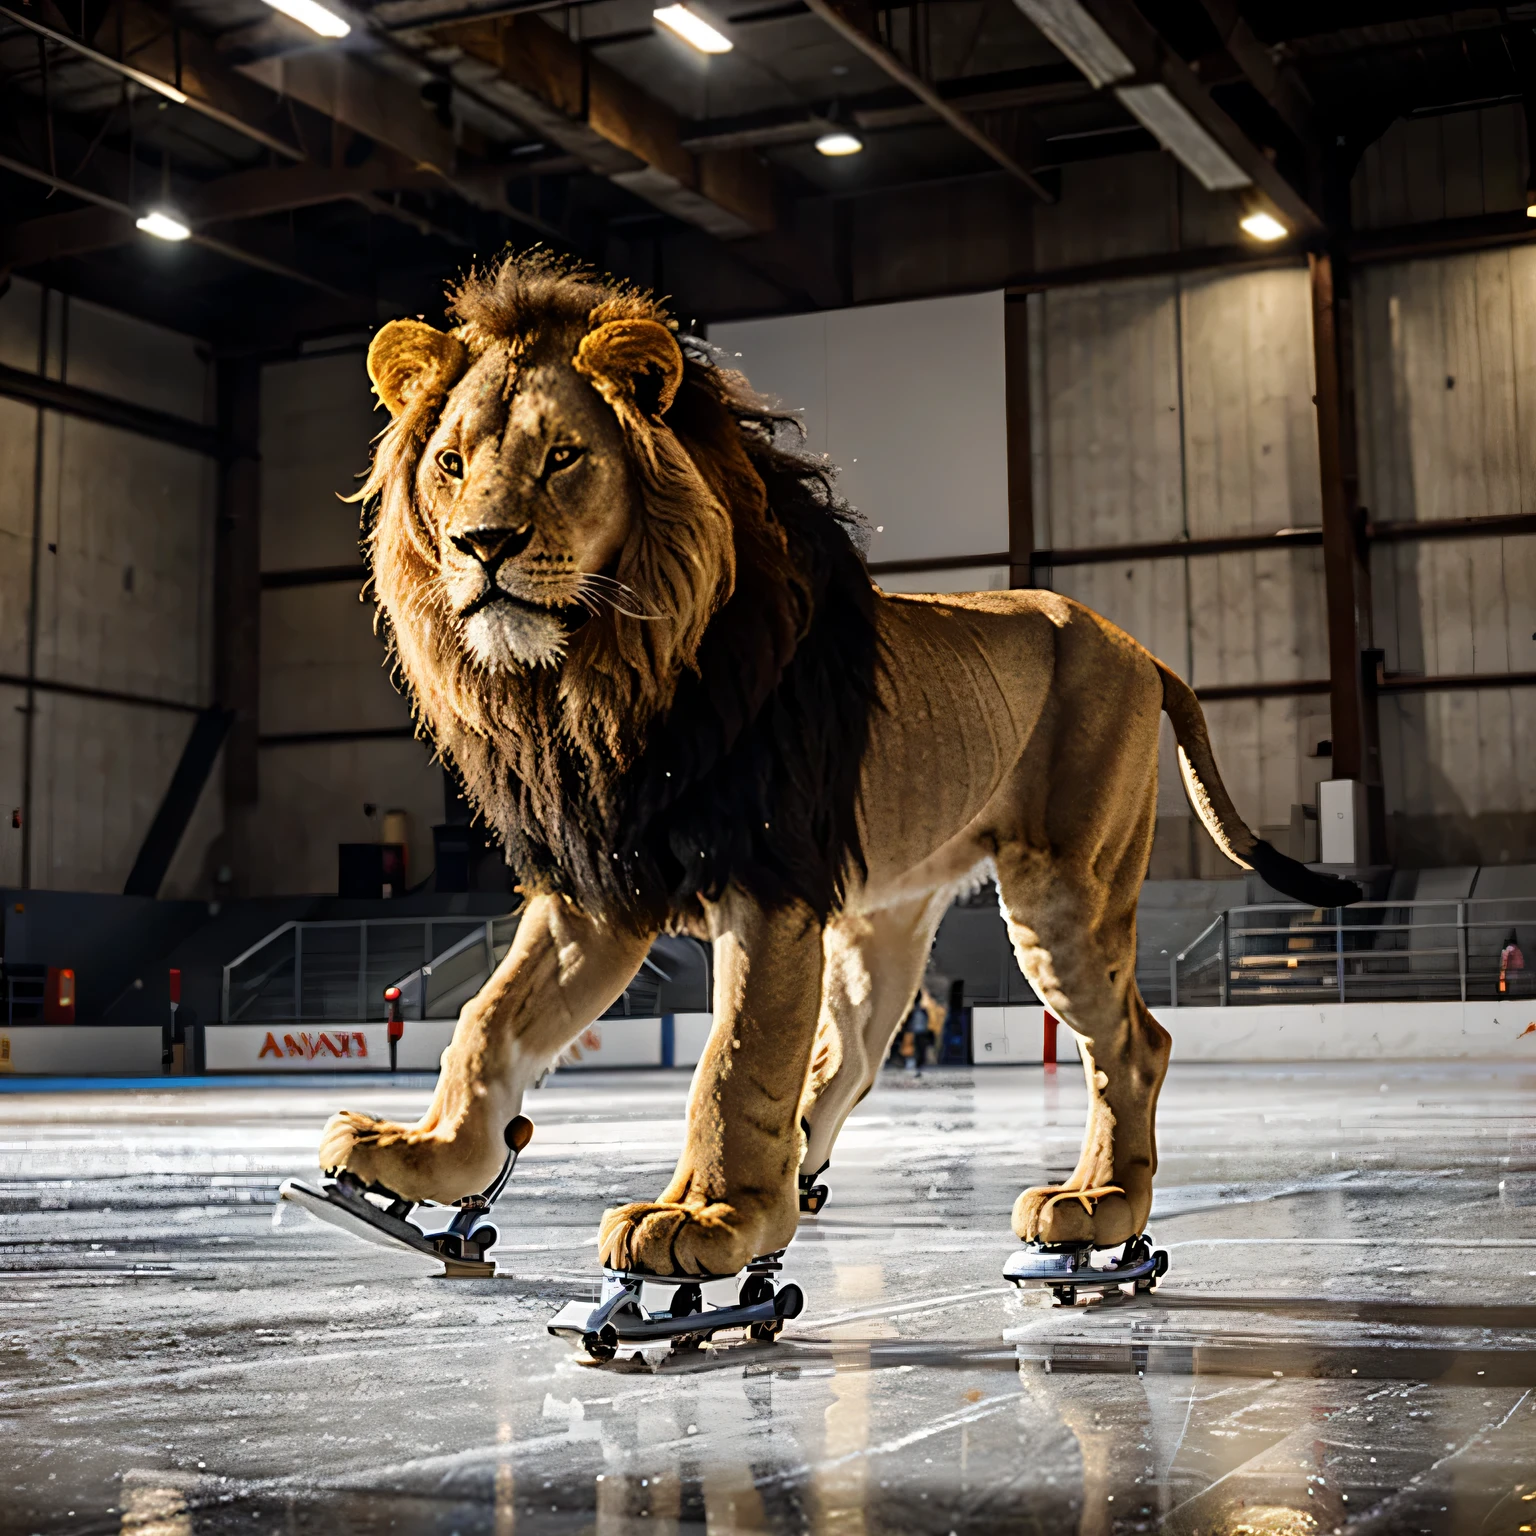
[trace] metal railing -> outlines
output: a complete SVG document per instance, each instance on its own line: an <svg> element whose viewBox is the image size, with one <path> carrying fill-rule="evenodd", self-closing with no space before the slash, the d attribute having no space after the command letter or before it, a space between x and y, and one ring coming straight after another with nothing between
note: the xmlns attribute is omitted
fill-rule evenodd
<svg viewBox="0 0 1536 1536"><path fill-rule="evenodd" d="M518 918L507 916L481 920L468 918L378 919L343 921L289 921L223 967L222 1022L365 1022L385 1019L384 987L399 984L407 1018L455 1017L468 982L477 990L511 942Z"/></svg>
<svg viewBox="0 0 1536 1536"><path fill-rule="evenodd" d="M1536 897L1452 901L1373 901L1327 910L1282 903L1236 907L1222 914L1169 962L1170 1006L1418 1000L1495 1000L1503 996L1536 996L1536 975L1524 969L1501 976L1501 956L1511 931L1519 931L1527 952L1536 922Z"/></svg>
<svg viewBox="0 0 1536 1536"><path fill-rule="evenodd" d="M464 918L378 919L285 923L223 967L221 1020L225 1023L347 1023L385 1020L384 987L399 986L402 1017L419 1020L456 1018L461 1008L479 991L510 948L520 913L478 921ZM654 1013L661 984L673 978L648 955L638 974L604 1016Z"/></svg>

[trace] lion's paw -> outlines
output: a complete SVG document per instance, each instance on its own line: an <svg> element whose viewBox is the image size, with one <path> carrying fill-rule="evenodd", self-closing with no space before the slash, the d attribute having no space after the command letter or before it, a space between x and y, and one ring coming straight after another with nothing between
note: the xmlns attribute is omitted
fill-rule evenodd
<svg viewBox="0 0 1536 1536"><path fill-rule="evenodd" d="M368 1115L344 1110L332 1116L322 1133L317 1160L326 1173L348 1172L367 1185L380 1187L408 1200L448 1203L486 1187L499 1167L499 1157L487 1173L485 1152L468 1137L404 1126Z"/></svg>
<svg viewBox="0 0 1536 1536"><path fill-rule="evenodd" d="M776 1243L759 1220L747 1217L739 1209L723 1202L699 1206L641 1202L606 1211L600 1229L600 1253L603 1264L613 1269L635 1269L663 1275L733 1275L759 1255L786 1245L788 1237Z"/></svg>
<svg viewBox="0 0 1536 1536"><path fill-rule="evenodd" d="M1013 1232L1022 1240L1049 1243L1091 1242L1096 1248L1113 1248L1142 1230L1124 1190L1109 1184L1095 1189L1077 1190L1055 1185L1028 1189L1017 1198L1012 1217Z"/></svg>

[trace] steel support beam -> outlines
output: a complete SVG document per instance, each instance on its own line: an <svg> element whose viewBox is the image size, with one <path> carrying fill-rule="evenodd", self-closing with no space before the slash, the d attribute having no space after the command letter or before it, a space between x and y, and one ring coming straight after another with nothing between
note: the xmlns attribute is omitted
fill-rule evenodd
<svg viewBox="0 0 1536 1536"><path fill-rule="evenodd" d="M1229 56L1303 147L1314 143L1318 132L1317 111L1309 91L1298 72L1258 38L1242 15L1237 0L1201 0Z"/></svg>
<svg viewBox="0 0 1536 1536"><path fill-rule="evenodd" d="M454 78L552 144L579 158L586 167L680 220L726 241L771 232L778 221L771 170L746 149L691 151L683 144L684 122L673 109L567 37L534 18L514 16L437 29L431 34L439 47L459 48L465 58L453 67Z"/></svg>
<svg viewBox="0 0 1536 1536"><path fill-rule="evenodd" d="M220 359L217 365L218 420L223 452L219 483L215 549L215 683L217 704L232 715L226 748L224 780L226 809L238 823L241 813L255 806L259 793L257 746L259 731L261 581L260 574L260 415L261 365L256 358Z"/></svg>
<svg viewBox="0 0 1536 1536"><path fill-rule="evenodd" d="M1109 46L1099 64L1100 84L1112 86L1121 103L1190 168L1195 155L1180 153L1178 144L1197 152L1205 145L1213 146L1246 181L1265 195L1289 224L1292 234L1312 239L1324 233L1325 221L1302 193L1279 171L1262 146L1256 144L1211 97L1205 86L1131 0L1072 0L1065 10L1077 13ZM1071 57L1071 43L1060 27L1061 11L1038 0L1016 0L1020 9ZM1089 60L1076 59L1089 73Z"/></svg>
<svg viewBox="0 0 1536 1536"><path fill-rule="evenodd" d="M1317 422L1321 482L1334 776L1363 782L1371 801L1369 861L1384 852L1384 810L1381 797L1382 770L1374 677L1367 679L1366 655L1373 643L1370 575L1364 525L1357 503L1358 481L1353 397L1349 370L1347 271L1325 252L1309 256L1311 286Z"/></svg>
<svg viewBox="0 0 1536 1536"><path fill-rule="evenodd" d="M377 191L442 186L435 173L412 170L391 153L375 164L339 169L308 163L285 169L253 169L198 185L180 185L173 193L175 207L197 233L207 224L253 218L362 197ZM17 268L113 248L139 238L128 210L99 206L29 221L13 229L6 253Z"/></svg>
<svg viewBox="0 0 1536 1536"><path fill-rule="evenodd" d="M212 44L196 34L177 28L136 0L124 0L125 46L132 64L90 46L80 38L46 25L7 6L0 6L0 20L21 27L117 76L146 88L157 95L232 130L290 160L304 159L304 150L292 135L280 98L229 70L218 58Z"/></svg>
<svg viewBox="0 0 1536 1536"><path fill-rule="evenodd" d="M806 0L809 9L847 42L881 68L891 79L902 86L952 129L975 146L1017 180L1023 183L1042 203L1055 203L1055 194L966 115L942 96L932 84L918 76L882 44L861 18L874 15L868 6L855 7L846 0Z"/></svg>
<svg viewBox="0 0 1536 1536"><path fill-rule="evenodd" d="M218 454L217 431L180 417L62 382L28 371L0 364L0 397L18 400L42 408L94 421L208 455Z"/></svg>
<svg viewBox="0 0 1536 1536"><path fill-rule="evenodd" d="M193 230L190 242L236 262L320 291L334 298L353 301L364 297L329 283L325 279L294 264L281 254L269 254L245 239L235 237L221 238ZM111 229L122 230L124 225L131 227L137 215L134 209L114 197L54 175L40 168L1 154L0 167L93 205L95 210L112 216L104 224ZM9 244L13 230L0 247L0 261L8 265L20 265Z"/></svg>
<svg viewBox="0 0 1536 1536"><path fill-rule="evenodd" d="M1033 564L1034 554L1033 466L1031 433L1029 319L1027 295L1004 300L1005 409L1007 456L1009 539L1009 588L1035 587Z"/></svg>

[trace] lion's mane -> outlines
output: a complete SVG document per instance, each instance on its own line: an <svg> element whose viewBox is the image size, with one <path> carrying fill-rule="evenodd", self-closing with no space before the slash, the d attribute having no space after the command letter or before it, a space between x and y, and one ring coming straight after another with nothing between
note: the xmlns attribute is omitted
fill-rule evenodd
<svg viewBox="0 0 1536 1536"><path fill-rule="evenodd" d="M418 399L381 435L365 490L365 538L381 620L423 730L459 772L471 801L499 836L523 890L565 894L588 913L643 931L677 922L735 882L770 909L801 901L823 919L838 903L849 871L864 872L856 803L879 662L871 583L850 537L855 517L832 493L828 468L785 444L786 424L700 344L684 341L682 382L663 418L615 404L644 504L613 573L639 595L642 617L605 607L574 631L560 666L485 670L464 652L437 582L436 540L415 494L416 467L442 407L443 395ZM454 333L473 356L504 347L509 376L550 347L573 348L591 325L619 318L667 320L661 305L642 292L538 256L509 259L485 273L472 272L450 296Z"/></svg>

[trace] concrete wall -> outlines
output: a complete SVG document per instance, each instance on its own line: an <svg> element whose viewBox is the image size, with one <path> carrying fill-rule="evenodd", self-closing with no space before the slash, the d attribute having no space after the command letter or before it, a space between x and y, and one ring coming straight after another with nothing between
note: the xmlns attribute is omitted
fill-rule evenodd
<svg viewBox="0 0 1536 1536"><path fill-rule="evenodd" d="M36 678L197 707L210 699L212 659L211 571L214 533L215 465L207 456L129 432L0 400L0 674L25 681L29 630L36 624ZM34 700L31 804L24 808L25 686L0 683L0 883L90 891L120 891L192 728L190 713L40 690ZM193 340L54 293L46 302L37 286L17 279L0 300L0 362L137 403L201 423L211 417L209 360ZM203 886L202 856L223 822L217 783L210 785L163 889L166 895L188 894ZM22 833L11 825L18 809L31 829L31 869L22 870ZM32 614L33 524L38 528L36 614Z"/></svg>
<svg viewBox="0 0 1536 1536"><path fill-rule="evenodd" d="M1536 247L1368 268L1358 278L1356 295L1357 361L1363 500L1376 520L1405 521L1533 512L1536 497ZM1516 863L1536 857L1536 696L1531 689L1492 689L1392 695L1381 702L1383 755L1393 853L1400 864ZM1536 535L1513 538L1378 544L1372 553L1376 637L1390 671L1424 675L1536 671Z"/></svg>
<svg viewBox="0 0 1536 1536"><path fill-rule="evenodd" d="M1396 120L1362 157L1351 187L1353 222L1357 228L1375 228L1524 210L1527 161L1524 115L1519 104L1507 103L1475 110Z"/></svg>
<svg viewBox="0 0 1536 1536"><path fill-rule="evenodd" d="M410 739L346 740L345 732L410 729L409 705L390 681L383 642L373 633L374 604L360 601L360 581L332 582L267 590L262 603L261 730L264 738L312 733L344 738L295 744L266 741L261 752L258 827L242 889L253 896L336 890L338 843L378 840L383 812L403 808L410 817L410 879L416 883L432 871L431 826L443 820L442 776L425 745ZM376 414L360 349L267 365L262 382L262 566L266 573L359 563L359 506L339 499L355 491L384 418Z"/></svg>
<svg viewBox="0 0 1536 1536"><path fill-rule="evenodd" d="M1319 525L1321 512L1312 376L1309 287L1305 271L1289 269L1256 273L1168 277L1057 290L1030 298L1031 403L1036 546L1078 548ZM1064 567L1045 574L1048 583L1118 623L1196 685L1255 683L1327 676L1326 627L1320 550L1291 550ZM1329 731L1326 697L1212 702L1206 710L1224 779L1244 816L1280 846L1289 844L1292 805L1315 803L1315 787L1328 765L1310 754ZM1154 876L1220 878L1233 872L1192 819L1180 785L1165 721Z"/></svg>

